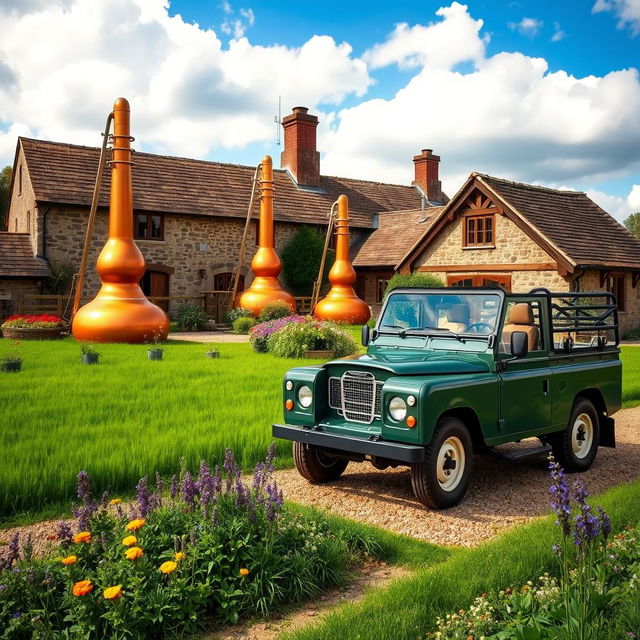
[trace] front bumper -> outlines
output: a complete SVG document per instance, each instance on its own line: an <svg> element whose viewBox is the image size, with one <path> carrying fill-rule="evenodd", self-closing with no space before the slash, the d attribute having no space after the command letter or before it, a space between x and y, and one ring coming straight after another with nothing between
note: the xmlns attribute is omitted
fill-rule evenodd
<svg viewBox="0 0 640 640"><path fill-rule="evenodd" d="M385 441L363 439L354 437L328 433L320 429L277 424L272 424L272 431L273 437L304 443L338 451L374 456L400 462L411 463L425 461L425 451L424 447Z"/></svg>

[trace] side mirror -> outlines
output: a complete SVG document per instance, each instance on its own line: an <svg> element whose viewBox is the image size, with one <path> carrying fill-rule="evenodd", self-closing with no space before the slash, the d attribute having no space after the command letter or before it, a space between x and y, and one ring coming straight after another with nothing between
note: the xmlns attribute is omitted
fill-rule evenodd
<svg viewBox="0 0 640 640"><path fill-rule="evenodd" d="M362 326L361 331L361 341L363 346L367 347L370 341L370 329L369 325L366 324Z"/></svg>
<svg viewBox="0 0 640 640"><path fill-rule="evenodd" d="M528 353L528 336L526 332L522 331L515 331L511 334L510 345L511 354L515 358L524 358Z"/></svg>

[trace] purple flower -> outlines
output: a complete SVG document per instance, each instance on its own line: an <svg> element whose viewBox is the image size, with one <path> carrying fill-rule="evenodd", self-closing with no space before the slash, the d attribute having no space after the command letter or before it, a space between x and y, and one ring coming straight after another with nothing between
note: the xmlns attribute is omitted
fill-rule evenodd
<svg viewBox="0 0 640 640"><path fill-rule="evenodd" d="M266 512L268 520L274 520L283 506L283 496L282 492L278 490L276 482L274 482L266 487L267 498L266 505Z"/></svg>
<svg viewBox="0 0 640 640"><path fill-rule="evenodd" d="M11 616L15 619L20 618L22 614L18 611L17 611Z"/></svg>
<svg viewBox="0 0 640 640"><path fill-rule="evenodd" d="M206 515L208 513L210 508L215 502L217 497L216 492L216 481L206 461L202 460L200 465L198 478L196 485L200 495L200 503Z"/></svg>
<svg viewBox="0 0 640 640"><path fill-rule="evenodd" d="M553 482L549 490L549 492L552 498L551 505L557 516L557 524L562 527L563 536L568 536L571 532L571 516L570 493L569 485L563 470L559 464L551 459L549 465L550 474Z"/></svg>
<svg viewBox="0 0 640 640"><path fill-rule="evenodd" d="M8 586L5 584L0 584L0 593L3 592L8 589Z"/></svg>
<svg viewBox="0 0 640 640"><path fill-rule="evenodd" d="M172 477L170 487L170 492L171 498L175 500L178 494L179 490L179 486L177 476L174 474Z"/></svg>
<svg viewBox="0 0 640 640"><path fill-rule="evenodd" d="M561 556L562 552L562 551L559 545L557 544L553 544L552 547L552 549L555 555L559 557Z"/></svg>
<svg viewBox="0 0 640 640"><path fill-rule="evenodd" d="M223 468L226 473L226 493L230 493L234 479L239 475L239 471L232 452L228 447L225 451L225 457L223 465Z"/></svg>
<svg viewBox="0 0 640 640"><path fill-rule="evenodd" d="M141 516L145 518L151 510L150 505L150 498L148 486L148 481L146 476L141 478L136 486L138 508Z"/></svg>
<svg viewBox="0 0 640 640"><path fill-rule="evenodd" d="M197 488L195 483L190 472L186 470L184 477L182 485L182 497L185 503L190 506L194 505L197 494Z"/></svg>
<svg viewBox="0 0 640 640"><path fill-rule="evenodd" d="M606 538L610 535L612 528L610 519L608 515L602 507L600 506L597 507L600 518L600 525L603 536Z"/></svg>
<svg viewBox="0 0 640 640"><path fill-rule="evenodd" d="M68 522L64 521L60 521L58 525L57 532L57 538L63 543L70 544L73 536L71 527Z"/></svg>
<svg viewBox="0 0 640 640"><path fill-rule="evenodd" d="M79 499L86 503L91 500L91 485L89 475L86 471L82 470L77 475L77 495Z"/></svg>

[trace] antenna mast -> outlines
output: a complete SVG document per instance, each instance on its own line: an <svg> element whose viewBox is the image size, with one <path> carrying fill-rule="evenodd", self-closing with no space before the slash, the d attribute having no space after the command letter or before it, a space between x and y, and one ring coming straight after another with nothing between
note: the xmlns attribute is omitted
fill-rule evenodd
<svg viewBox="0 0 640 640"><path fill-rule="evenodd" d="M276 142L277 146L281 146L281 127L282 123L281 114L281 95L278 98L278 114L274 118L274 122L276 125Z"/></svg>

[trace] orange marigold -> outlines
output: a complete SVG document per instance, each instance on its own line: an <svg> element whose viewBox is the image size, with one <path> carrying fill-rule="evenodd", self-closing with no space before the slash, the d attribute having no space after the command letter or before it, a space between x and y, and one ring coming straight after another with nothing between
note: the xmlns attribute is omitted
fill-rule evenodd
<svg viewBox="0 0 640 640"><path fill-rule="evenodd" d="M169 574L173 572L177 567L177 563L173 561L165 561L159 568L160 572L167 574Z"/></svg>
<svg viewBox="0 0 640 640"><path fill-rule="evenodd" d="M61 563L66 566L68 566L76 563L77 561L77 556L75 555L70 555L61 559Z"/></svg>
<svg viewBox="0 0 640 640"><path fill-rule="evenodd" d="M73 537L73 542L76 543L90 543L92 537L91 533L87 531L84 531L77 534Z"/></svg>
<svg viewBox="0 0 640 640"><path fill-rule="evenodd" d="M140 529L141 527L145 525L146 521L146 520L142 518L138 518L131 521L126 526L127 530L132 531L136 531Z"/></svg>
<svg viewBox="0 0 640 640"><path fill-rule="evenodd" d="M137 540L136 536L131 535L126 537L122 540L122 544L125 546L129 547L133 546L137 544Z"/></svg>
<svg viewBox="0 0 640 640"><path fill-rule="evenodd" d="M130 560L135 560L141 558L143 555L143 550L139 547L135 546L130 548L125 551L125 557Z"/></svg>
<svg viewBox="0 0 640 640"><path fill-rule="evenodd" d="M245 575L246 577L249 573L249 570L245 568L241 568L239 571L239 574L244 577Z"/></svg>
<svg viewBox="0 0 640 640"><path fill-rule="evenodd" d="M109 500L109 505L117 505L121 503L122 502L121 499L117 498L116 498Z"/></svg>
<svg viewBox="0 0 640 640"><path fill-rule="evenodd" d="M91 580L84 580L75 583L72 588L72 592L74 596L83 596L88 594L92 592L93 588L93 584Z"/></svg>
<svg viewBox="0 0 640 640"><path fill-rule="evenodd" d="M180 561L184 559L186 555L184 552L180 551L175 553L175 561L179 562Z"/></svg>
<svg viewBox="0 0 640 640"><path fill-rule="evenodd" d="M123 593L122 585L116 585L111 587L104 589L103 594L104 598L108 600L115 600L121 597Z"/></svg>

